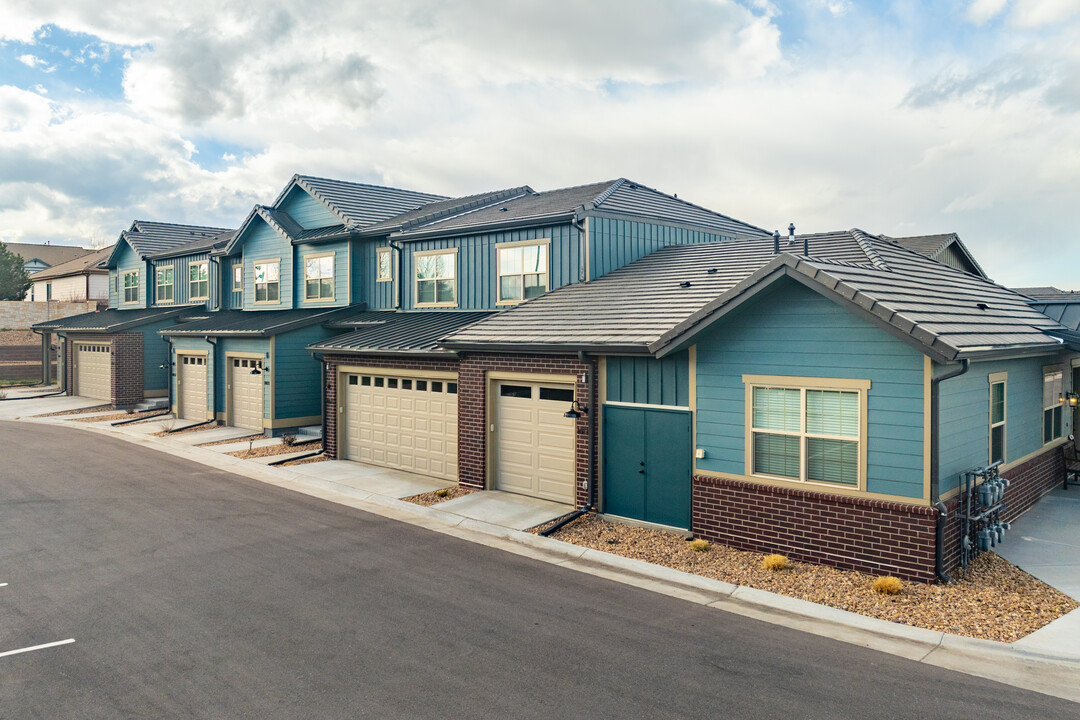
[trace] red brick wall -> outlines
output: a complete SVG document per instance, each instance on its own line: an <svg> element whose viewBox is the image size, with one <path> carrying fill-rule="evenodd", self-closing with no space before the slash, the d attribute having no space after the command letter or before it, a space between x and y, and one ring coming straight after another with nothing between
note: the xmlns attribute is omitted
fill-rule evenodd
<svg viewBox="0 0 1080 720"><path fill-rule="evenodd" d="M582 375L587 373L594 389L597 379L590 364L579 360L576 356L521 355L496 354L469 354L461 359L459 374L459 484L484 489L487 478L487 404L488 372L510 372L576 375L575 396L594 413L596 406L596 397L581 380ZM583 414L577 421L576 462L576 506L581 507L596 498L589 498L583 484L588 480L589 415Z"/></svg>
<svg viewBox="0 0 1080 720"><path fill-rule="evenodd" d="M111 369L112 403L119 407L136 405L144 400L144 337L142 333L119 333L111 336L112 341L111 354Z"/></svg>
<svg viewBox="0 0 1080 720"><path fill-rule="evenodd" d="M1001 474L1010 481L1010 486L1005 490L1003 521L1013 521L1033 506L1042 496L1062 483L1064 472L1063 458L1059 447L1055 447ZM959 496L948 501L949 519L946 525L944 540L944 567L952 573L960 564L962 521L956 514L960 500ZM1004 543L1020 542L1015 533L1005 535Z"/></svg>
<svg viewBox="0 0 1080 720"><path fill-rule="evenodd" d="M829 494L794 488L778 488L744 481L694 476L692 492L692 529L693 535L745 550L780 553L795 559L877 574L886 574L912 580L932 581L934 577L935 510L926 507Z"/></svg>

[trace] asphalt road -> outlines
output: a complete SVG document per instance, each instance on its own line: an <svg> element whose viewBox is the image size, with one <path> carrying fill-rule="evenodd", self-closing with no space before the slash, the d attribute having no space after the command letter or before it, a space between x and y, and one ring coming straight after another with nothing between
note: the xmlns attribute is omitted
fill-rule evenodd
<svg viewBox="0 0 1080 720"><path fill-rule="evenodd" d="M0 583L0 653L74 637L75 643L0 658L0 717L7 718L634 718L1080 718L1079 705L733 615L473 544L270 486L77 429L0 422Z"/></svg>

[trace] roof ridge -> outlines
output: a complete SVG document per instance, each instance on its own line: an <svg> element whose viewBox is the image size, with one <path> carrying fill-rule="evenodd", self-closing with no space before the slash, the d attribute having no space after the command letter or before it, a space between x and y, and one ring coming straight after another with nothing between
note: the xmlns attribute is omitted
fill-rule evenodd
<svg viewBox="0 0 1080 720"><path fill-rule="evenodd" d="M624 178L618 178L603 192L592 200L593 208L597 208L613 194L620 187L628 181Z"/></svg>
<svg viewBox="0 0 1080 720"><path fill-rule="evenodd" d="M463 215L495 204L527 195L535 191L527 185L463 197L475 197L473 201L429 213L400 224L399 231L404 232L428 223L435 222ZM421 205L414 209L418 210L426 206Z"/></svg>
<svg viewBox="0 0 1080 720"><path fill-rule="evenodd" d="M848 231L867 255L868 258L873 266L881 270L891 271L891 269L874 247L872 241L872 236L858 228L853 228Z"/></svg>
<svg viewBox="0 0 1080 720"><path fill-rule="evenodd" d="M702 211L710 215L721 218L741 226L759 231L766 235L772 236L768 231L762 228L698 204L687 201L672 194L666 193L657 189L636 181L627 179L620 179L622 180L617 187L611 189L607 196L614 193L620 187L627 183L631 186L638 187L663 196L668 199L689 207Z"/></svg>

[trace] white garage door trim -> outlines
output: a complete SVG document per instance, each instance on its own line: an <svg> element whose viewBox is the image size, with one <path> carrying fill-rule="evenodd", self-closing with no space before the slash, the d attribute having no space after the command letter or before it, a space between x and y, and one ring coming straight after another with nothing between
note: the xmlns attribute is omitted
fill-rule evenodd
<svg viewBox="0 0 1080 720"><path fill-rule="evenodd" d="M177 353L177 395L178 401L177 414L181 419L198 420L210 420L208 408L208 372L207 357L205 353L199 354Z"/></svg>
<svg viewBox="0 0 1080 720"><path fill-rule="evenodd" d="M574 398L575 386L572 378L559 382L560 377L542 381L515 379L493 379L489 386L491 417L491 488L498 490L569 504L576 503L576 420L563 417Z"/></svg>
<svg viewBox="0 0 1080 720"><path fill-rule="evenodd" d="M111 378L111 341L92 341L80 342L74 342L73 352L74 366L73 371L77 395L112 402Z"/></svg>
<svg viewBox="0 0 1080 720"><path fill-rule="evenodd" d="M341 458L453 481L458 479L458 388L456 375L451 373L418 374L390 369L372 369L364 371L343 370L339 375L341 423L338 436Z"/></svg>
<svg viewBox="0 0 1080 720"><path fill-rule="evenodd" d="M262 357L249 357L227 354L227 418L230 426L260 431L264 429L265 375ZM259 374L252 374L252 370L257 370Z"/></svg>

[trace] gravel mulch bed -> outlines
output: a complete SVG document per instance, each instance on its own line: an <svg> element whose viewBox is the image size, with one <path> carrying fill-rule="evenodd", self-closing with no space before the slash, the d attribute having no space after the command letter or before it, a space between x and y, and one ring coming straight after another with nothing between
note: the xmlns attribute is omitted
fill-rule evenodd
<svg viewBox="0 0 1080 720"><path fill-rule="evenodd" d="M427 492L403 498L405 501L424 506L431 506L442 502L473 493L475 490L458 486L447 488L445 495L439 495L444 490L439 490Z"/></svg>
<svg viewBox="0 0 1080 720"><path fill-rule="evenodd" d="M280 467L299 465L329 461L331 458L325 455L319 455L313 457L303 458L286 462L281 464Z"/></svg>
<svg viewBox="0 0 1080 720"><path fill-rule="evenodd" d="M254 435L238 438L221 440L217 441L199 444L198 447L211 447L250 441L264 439L267 437L262 434L254 434Z"/></svg>
<svg viewBox="0 0 1080 720"><path fill-rule="evenodd" d="M152 436L157 437L173 436L183 434L202 431L217 428L222 426L215 424L202 424L188 427L171 433L164 429L161 432L151 433ZM166 419L162 423L167 423L170 421Z"/></svg>
<svg viewBox="0 0 1080 720"><path fill-rule="evenodd" d="M131 413L121 412L114 414L104 416L84 417L76 417L72 418L72 422L82 422L86 423L107 421L130 420L149 417L155 415L160 411L146 411L138 413Z"/></svg>
<svg viewBox="0 0 1080 720"><path fill-rule="evenodd" d="M559 540L732 583L769 591L885 620L964 636L1012 643L1078 607L1078 602L1020 570L994 553L983 553L969 566L966 579L955 579L952 583L925 584L906 582L898 595L883 595L871 590L874 575L793 561L787 570L769 571L761 567L765 553L746 552L713 543L706 552L695 552L684 538L665 532L603 521L589 514L560 529L553 537Z"/></svg>
<svg viewBox="0 0 1080 720"><path fill-rule="evenodd" d="M313 441L305 443L299 443L289 446L281 444L254 448L250 450L240 450L227 453L228 455L243 459L287 454L295 452L314 452L321 449L321 441Z"/></svg>
<svg viewBox="0 0 1080 720"><path fill-rule="evenodd" d="M42 414L33 416L34 417L49 417L71 415L77 415L91 413L98 413L113 409L112 405L105 404L91 407L72 410L60 411Z"/></svg>

